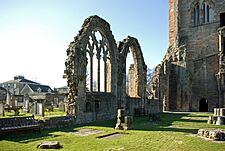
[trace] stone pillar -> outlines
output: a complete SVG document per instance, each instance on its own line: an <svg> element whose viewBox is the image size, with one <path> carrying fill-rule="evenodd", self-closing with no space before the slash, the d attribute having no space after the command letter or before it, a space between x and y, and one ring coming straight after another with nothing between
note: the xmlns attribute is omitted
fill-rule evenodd
<svg viewBox="0 0 225 151"><path fill-rule="evenodd" d="M3 101L0 101L0 116L4 116L4 105Z"/></svg>
<svg viewBox="0 0 225 151"><path fill-rule="evenodd" d="M100 61L101 57L100 52L101 52L100 48L97 48L97 56L96 56L98 61L97 72L97 91L100 92L101 91L100 88L101 84L100 86Z"/></svg>
<svg viewBox="0 0 225 151"><path fill-rule="evenodd" d="M93 50L89 51L91 52L90 55L90 90L92 93L93 89Z"/></svg>
<svg viewBox="0 0 225 151"><path fill-rule="evenodd" d="M137 95L135 94L137 87L136 89L137 84L135 84L136 78L135 77L134 68L134 64L130 64L128 78L128 87L127 88L128 92L127 92L129 96L134 97Z"/></svg>

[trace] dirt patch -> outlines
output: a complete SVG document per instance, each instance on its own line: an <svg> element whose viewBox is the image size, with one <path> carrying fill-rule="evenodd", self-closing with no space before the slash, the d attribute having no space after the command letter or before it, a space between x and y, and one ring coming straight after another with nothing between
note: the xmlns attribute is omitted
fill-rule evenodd
<svg viewBox="0 0 225 151"><path fill-rule="evenodd" d="M120 138L120 137L128 135L126 133L122 133L116 132L114 133L108 134L97 137L97 138L101 138L109 140L112 139Z"/></svg>
<svg viewBox="0 0 225 151"><path fill-rule="evenodd" d="M97 134L105 132L106 131L101 130L89 129L80 129L80 130L73 132L70 133L75 135L82 136L87 136L95 134Z"/></svg>

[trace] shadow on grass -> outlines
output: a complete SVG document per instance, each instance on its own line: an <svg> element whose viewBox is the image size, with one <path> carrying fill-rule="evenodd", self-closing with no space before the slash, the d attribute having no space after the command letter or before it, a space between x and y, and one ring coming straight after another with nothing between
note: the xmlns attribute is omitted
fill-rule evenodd
<svg viewBox="0 0 225 151"><path fill-rule="evenodd" d="M205 123L205 120L181 119L183 118L181 117L185 117L189 116L189 114L167 113L163 113L160 115L161 119L159 122L150 122L148 116L140 117L135 117L133 123L132 127L133 126L132 130L143 131L158 131L179 132L188 133L192 134L197 133L198 129L189 127L187 128L179 127L179 122L181 122L185 124L185 122ZM88 126L99 127L99 129L104 128L110 128L114 129L114 128L116 124L116 119L112 119L114 120L108 120L95 122L81 125L75 125L67 127L62 128L58 128L47 130L43 130L40 134L38 133L23 134L19 135L14 135L8 136L3 138L4 140L13 141L21 143L27 143L29 142L41 140L49 138L56 138L60 136L62 135L59 135L52 133L54 132L74 132L76 128L81 128L85 126ZM174 122L178 122L178 124L173 125Z"/></svg>
<svg viewBox="0 0 225 151"><path fill-rule="evenodd" d="M42 130L41 133L35 132L32 133L32 132L29 133L28 131L23 133L22 132L15 134L9 134L1 137L0 141L3 140L12 141L22 143L29 143L29 142L41 140L49 138L56 138L62 135L54 134L54 132L70 132L74 131L74 128L78 126L66 126L68 127L61 128L57 128L46 130Z"/></svg>
<svg viewBox="0 0 225 151"><path fill-rule="evenodd" d="M132 130L147 131L166 131L179 132L190 133L192 134L197 133L198 129L194 128L185 128L173 127L173 122L181 122L185 123L186 122L205 123L207 121L203 120L186 119L182 119L182 117L188 116L190 114L182 113L163 113L160 115L161 119L159 122L150 122L148 116L140 117L135 117L133 123L132 128L133 126ZM105 127L114 128L116 124L116 120L109 120L105 121L95 122L85 125L88 126Z"/></svg>
<svg viewBox="0 0 225 151"><path fill-rule="evenodd" d="M185 113L181 114L182 113L163 113L160 115L161 119L161 120L157 122L151 122L148 117L135 118L134 121L133 127L134 130L151 131L166 131L177 132L190 133L192 134L197 133L198 129L189 127L190 128L186 128L176 127L180 124L173 125L174 122L184 122L182 123L189 122L196 122L203 123L206 121L199 120L187 119L183 119L181 118L189 115Z"/></svg>

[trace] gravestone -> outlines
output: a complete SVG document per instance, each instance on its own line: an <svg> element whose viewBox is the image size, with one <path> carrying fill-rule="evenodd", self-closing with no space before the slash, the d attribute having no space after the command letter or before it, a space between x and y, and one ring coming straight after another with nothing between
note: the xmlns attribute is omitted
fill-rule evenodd
<svg viewBox="0 0 225 151"><path fill-rule="evenodd" d="M133 119L132 116L126 116L124 117L125 121L123 122L125 122L124 126L124 130L128 130L132 128Z"/></svg>
<svg viewBox="0 0 225 151"><path fill-rule="evenodd" d="M117 119L117 123L115 129L124 130L126 130L131 129L132 121L132 117L130 116L125 116L125 109L118 109Z"/></svg>
<svg viewBox="0 0 225 151"><path fill-rule="evenodd" d="M0 116L4 116L4 105L3 101L0 100Z"/></svg>
<svg viewBox="0 0 225 151"><path fill-rule="evenodd" d="M6 100L6 104L10 106L11 106L11 97L9 92L7 92Z"/></svg>
<svg viewBox="0 0 225 151"><path fill-rule="evenodd" d="M29 113L29 97L25 97L24 99L23 106L23 111Z"/></svg>
<svg viewBox="0 0 225 151"><path fill-rule="evenodd" d="M118 109L117 118L117 123L115 129L123 130L124 117L125 111L124 109Z"/></svg>
<svg viewBox="0 0 225 151"><path fill-rule="evenodd" d="M59 104L59 111L64 112L65 112L65 106L64 102L61 101Z"/></svg>
<svg viewBox="0 0 225 151"><path fill-rule="evenodd" d="M34 101L32 104L32 113L33 115L37 115L37 101Z"/></svg>
<svg viewBox="0 0 225 151"><path fill-rule="evenodd" d="M38 102L37 105L37 115L44 116L44 106L43 102Z"/></svg>
<svg viewBox="0 0 225 151"><path fill-rule="evenodd" d="M18 102L16 98L13 98L11 101L12 108L14 108L18 107Z"/></svg>

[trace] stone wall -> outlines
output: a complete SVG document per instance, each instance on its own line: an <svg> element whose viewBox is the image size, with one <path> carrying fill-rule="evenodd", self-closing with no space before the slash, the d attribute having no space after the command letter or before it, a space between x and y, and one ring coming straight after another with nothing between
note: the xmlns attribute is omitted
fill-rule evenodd
<svg viewBox="0 0 225 151"><path fill-rule="evenodd" d="M216 76L219 70L219 38L217 30L220 26L220 13L225 12L225 4L223 0L210 1L196 0L169 0L169 27L170 46L163 59L161 67L165 69L159 71L158 76L161 80L159 89L162 95L160 95L160 100L163 100L164 108L166 110L191 111L197 111L201 110L202 106L200 102L202 99L206 100L205 107L208 111L212 111L213 108L219 106L218 88ZM204 16L208 16L205 10L207 5L209 5L209 20L204 20ZM196 12L199 4L199 14L200 20L196 24Z"/></svg>
<svg viewBox="0 0 225 151"><path fill-rule="evenodd" d="M63 116L59 117L54 117L46 118L42 120L38 120L38 121L40 124L42 129L46 129L57 128L66 127L71 125L76 124L76 121L74 117L72 116Z"/></svg>
<svg viewBox="0 0 225 151"><path fill-rule="evenodd" d="M117 108L117 103L116 98L113 94L109 93L97 92L87 92L86 99L83 103L79 105L79 110L80 112L76 119L77 123L86 123L99 120L111 119L116 118Z"/></svg>

